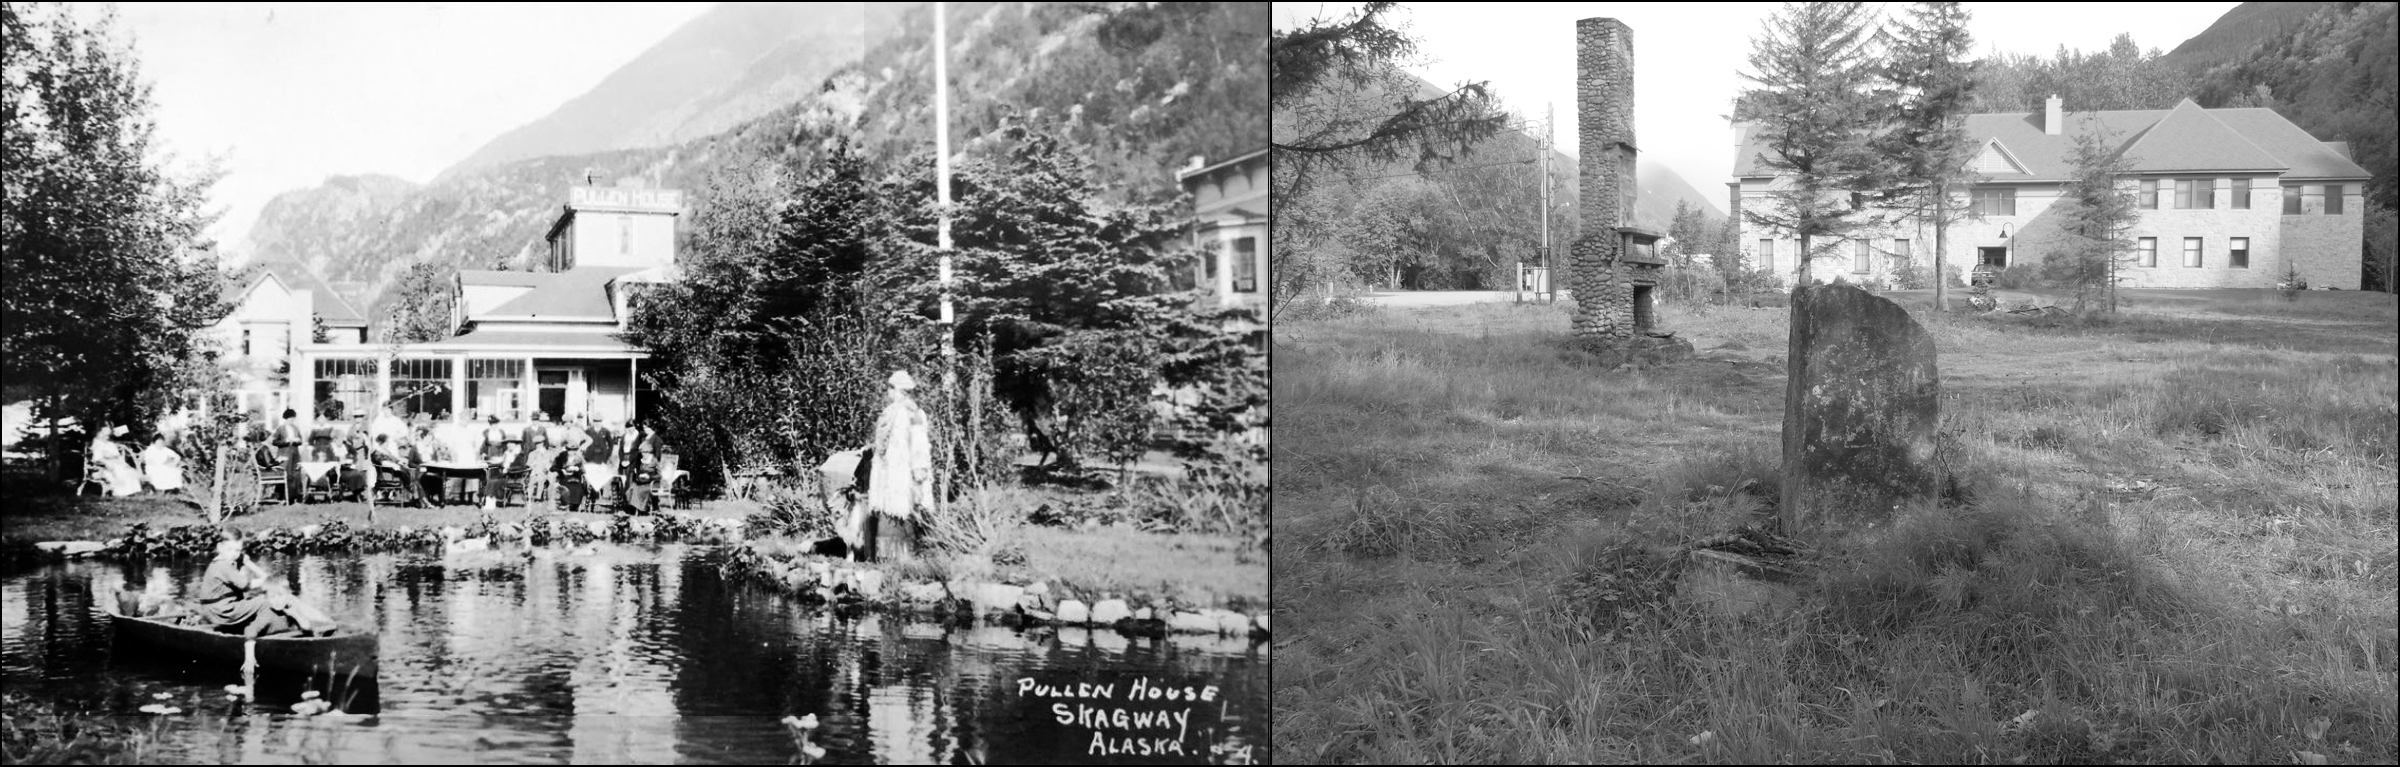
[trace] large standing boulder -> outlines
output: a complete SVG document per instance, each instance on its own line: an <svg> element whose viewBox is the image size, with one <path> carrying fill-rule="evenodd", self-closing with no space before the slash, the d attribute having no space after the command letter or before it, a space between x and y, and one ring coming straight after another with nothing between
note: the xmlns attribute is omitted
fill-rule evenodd
<svg viewBox="0 0 2400 767"><path fill-rule="evenodd" d="M1787 534L1824 526L1857 527L1884 522L1898 505L1935 494L1934 438L1938 419L1938 376L1935 345L1929 333L1898 305L1852 286L1799 287L1793 294L1783 435L1782 525Z"/></svg>

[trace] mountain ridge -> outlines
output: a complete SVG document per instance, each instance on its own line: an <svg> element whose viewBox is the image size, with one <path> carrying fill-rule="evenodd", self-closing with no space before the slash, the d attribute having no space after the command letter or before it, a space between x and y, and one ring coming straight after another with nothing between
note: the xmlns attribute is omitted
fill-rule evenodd
<svg viewBox="0 0 2400 767"><path fill-rule="evenodd" d="M861 57L818 79L796 97L730 128L669 145L539 156L461 170L392 197L365 198L342 179L285 194L252 228L253 258L299 260L335 282L366 282L364 312L381 327L409 280L422 287L462 268L530 269L570 187L589 169L609 181L635 175L656 186L683 188L694 211L708 202L712 179L758 163L808 163L832 134L851 133L867 157L880 164L929 150L931 141L931 14L921 4L891 11L891 29ZM1223 57L1223 51L1244 51L1238 30L1264 27L1266 3L1136 6L1113 10L1014 3L960 3L950 5L953 148L963 155L981 151L979 138L1012 112L1051 123L1087 148L1093 174L1121 197L1156 201L1182 194L1174 173L1191 154L1223 159L1266 146L1264 55ZM738 83L785 80L774 55L761 55L759 71L735 76L717 87L740 97Z"/></svg>

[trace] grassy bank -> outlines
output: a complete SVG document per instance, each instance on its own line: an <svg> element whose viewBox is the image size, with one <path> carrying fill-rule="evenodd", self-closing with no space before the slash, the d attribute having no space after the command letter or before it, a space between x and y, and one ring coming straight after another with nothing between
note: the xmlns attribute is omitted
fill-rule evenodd
<svg viewBox="0 0 2400 767"><path fill-rule="evenodd" d="M2400 426L2395 310L2387 295L2137 291L2125 316L2105 321L1963 316L1927 318L1942 355L1946 461L1969 489L1959 504L1910 511L1884 536L1822 545L1780 609L1732 620L1674 606L1691 543L1769 514L1776 502L1786 316L1782 310L1665 311L1662 323L1694 341L1701 359L1649 371L1602 371L1566 340L1569 305L1386 310L1369 317L1279 326L1274 397L1285 416L1276 440L1277 752L1289 760L1341 762L2274 761L2395 761L2395 432Z"/></svg>

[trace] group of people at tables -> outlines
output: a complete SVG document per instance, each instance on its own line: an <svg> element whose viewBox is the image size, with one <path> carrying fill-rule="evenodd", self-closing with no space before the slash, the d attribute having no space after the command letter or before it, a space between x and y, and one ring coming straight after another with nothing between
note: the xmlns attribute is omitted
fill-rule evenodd
<svg viewBox="0 0 2400 767"><path fill-rule="evenodd" d="M637 510L649 509L657 486L675 473L675 456L664 446L653 425L636 420L621 428L603 419L578 416L571 422L554 421L546 411L534 411L531 422L505 424L497 413L483 417L480 424L452 424L421 412L412 420L400 417L397 404L368 423L358 419L303 431L293 410L287 410L255 452L261 471L284 471L290 500L304 499L316 487L329 496L366 496L380 475L398 476L402 503L425 508L464 494L471 482L477 501L490 508L510 493L509 479L523 476L525 496L536 501L555 498L568 509L580 506L588 493L607 488L621 472L629 481L623 500Z"/></svg>
<svg viewBox="0 0 2400 767"><path fill-rule="evenodd" d="M185 484L185 462L182 451L186 446L190 415L187 411L178 411L164 419L146 441L146 446L133 440L128 427L104 423L94 434L87 458L89 465L85 482L96 484L107 495L121 497L136 495L147 489L163 494L183 491Z"/></svg>

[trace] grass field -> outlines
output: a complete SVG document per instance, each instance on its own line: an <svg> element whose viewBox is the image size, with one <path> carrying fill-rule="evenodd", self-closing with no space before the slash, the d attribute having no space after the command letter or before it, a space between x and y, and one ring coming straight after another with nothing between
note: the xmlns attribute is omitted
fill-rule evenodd
<svg viewBox="0 0 2400 767"><path fill-rule="evenodd" d="M2268 291L2128 291L2126 312L2101 320L1923 315L1941 352L1946 463L1966 491L1953 502L1905 511L1883 535L1820 542L1778 607L1731 619L1688 608L1674 598L1690 542L1770 515L1776 502L1786 326L1785 310L1664 310L1662 324L1696 343L1699 359L1651 370L1600 370L1566 338L1570 304L1403 309L1277 328L1275 481L1278 758L1295 762L2268 762L2393 763L2396 759L2396 433L2400 428L2400 315L2388 294L2309 292L2290 302ZM1922 310L1929 295L1891 296Z"/></svg>

